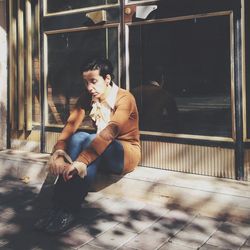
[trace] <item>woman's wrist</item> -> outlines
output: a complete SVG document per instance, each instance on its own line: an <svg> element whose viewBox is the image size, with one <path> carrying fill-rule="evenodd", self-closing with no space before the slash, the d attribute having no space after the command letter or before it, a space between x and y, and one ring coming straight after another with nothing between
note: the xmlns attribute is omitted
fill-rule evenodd
<svg viewBox="0 0 250 250"><path fill-rule="evenodd" d="M77 171L79 176L82 178L87 175L87 166L86 164L82 162L74 161L72 164L72 165Z"/></svg>
<svg viewBox="0 0 250 250"><path fill-rule="evenodd" d="M60 149L56 150L53 154L53 156L52 154L54 160L58 158L59 157L64 157L64 158L67 162L71 163L73 162L71 158L64 150Z"/></svg>

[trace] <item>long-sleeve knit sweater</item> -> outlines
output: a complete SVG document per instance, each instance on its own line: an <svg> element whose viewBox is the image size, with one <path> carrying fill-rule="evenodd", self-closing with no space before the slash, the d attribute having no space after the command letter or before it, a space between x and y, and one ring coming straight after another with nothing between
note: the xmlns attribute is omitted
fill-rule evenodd
<svg viewBox="0 0 250 250"><path fill-rule="evenodd" d="M84 163L88 165L101 155L112 141L116 139L116 140L120 141L124 149L124 173L132 171L138 164L141 156L139 136L139 121L138 112L135 100L133 96L129 91L119 88L114 108L111 112L110 120L108 124L101 132L97 134L95 138L91 143L89 147L81 152L76 160ZM85 109L91 105L91 99L86 97L86 95L81 95L76 105L68 119L66 124L53 150L54 151L60 149L67 151L67 141L70 137L79 127L85 116Z"/></svg>

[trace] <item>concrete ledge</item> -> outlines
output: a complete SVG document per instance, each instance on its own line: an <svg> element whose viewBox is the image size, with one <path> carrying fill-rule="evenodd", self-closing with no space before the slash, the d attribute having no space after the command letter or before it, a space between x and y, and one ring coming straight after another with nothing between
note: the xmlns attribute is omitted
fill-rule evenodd
<svg viewBox="0 0 250 250"><path fill-rule="evenodd" d="M120 197L128 197L147 202L154 203L170 208L177 208L186 211L197 211L201 214L207 216L224 218L228 215L231 219L238 220L246 219L250 221L250 183L213 177L202 176L175 172L157 169L141 167L138 167L136 170L122 177L113 175L109 177L102 175L98 175L98 180L96 184L97 190L106 195L110 195ZM113 184L105 186L108 182Z"/></svg>
<svg viewBox="0 0 250 250"><path fill-rule="evenodd" d="M48 154L34 153L16 150L5 150L0 152L0 177L2 178L6 177L19 178L17 179L29 178L29 182L33 183L42 182L45 180L47 174L45 168L45 166L49 156Z"/></svg>

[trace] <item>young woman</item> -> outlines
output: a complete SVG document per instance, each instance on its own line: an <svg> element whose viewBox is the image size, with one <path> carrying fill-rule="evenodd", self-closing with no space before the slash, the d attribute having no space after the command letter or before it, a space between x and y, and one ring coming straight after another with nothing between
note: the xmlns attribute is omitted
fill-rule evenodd
<svg viewBox="0 0 250 250"><path fill-rule="evenodd" d="M48 163L50 174L59 175L58 180L55 185L54 196L54 208L50 211L46 217L39 219L35 225L37 229L45 231L49 233L57 233L63 231L71 225L80 209L82 200L86 196L98 170L113 174L120 174L132 171L138 165L141 155L139 137L138 113L135 100L132 94L128 91L120 88L112 81L113 77L113 65L106 59L99 59L91 61L84 66L82 70L83 77L87 91L79 97L77 104L71 113L64 128L61 133ZM91 109L90 116L95 123L97 129L96 134L89 134L85 132L76 132L85 117L85 111Z"/></svg>

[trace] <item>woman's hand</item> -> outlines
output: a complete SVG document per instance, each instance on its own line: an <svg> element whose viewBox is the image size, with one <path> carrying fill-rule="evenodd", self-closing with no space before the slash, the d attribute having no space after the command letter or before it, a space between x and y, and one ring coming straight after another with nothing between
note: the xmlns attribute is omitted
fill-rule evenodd
<svg viewBox="0 0 250 250"><path fill-rule="evenodd" d="M67 164L69 165L65 166L64 170L62 174L65 182L71 179L74 175L78 174L78 172L76 168L71 164Z"/></svg>
<svg viewBox="0 0 250 250"><path fill-rule="evenodd" d="M48 163L48 169L51 174L56 175L62 174L66 166L69 165L67 162L66 163L63 156L53 157L53 155L52 155Z"/></svg>

